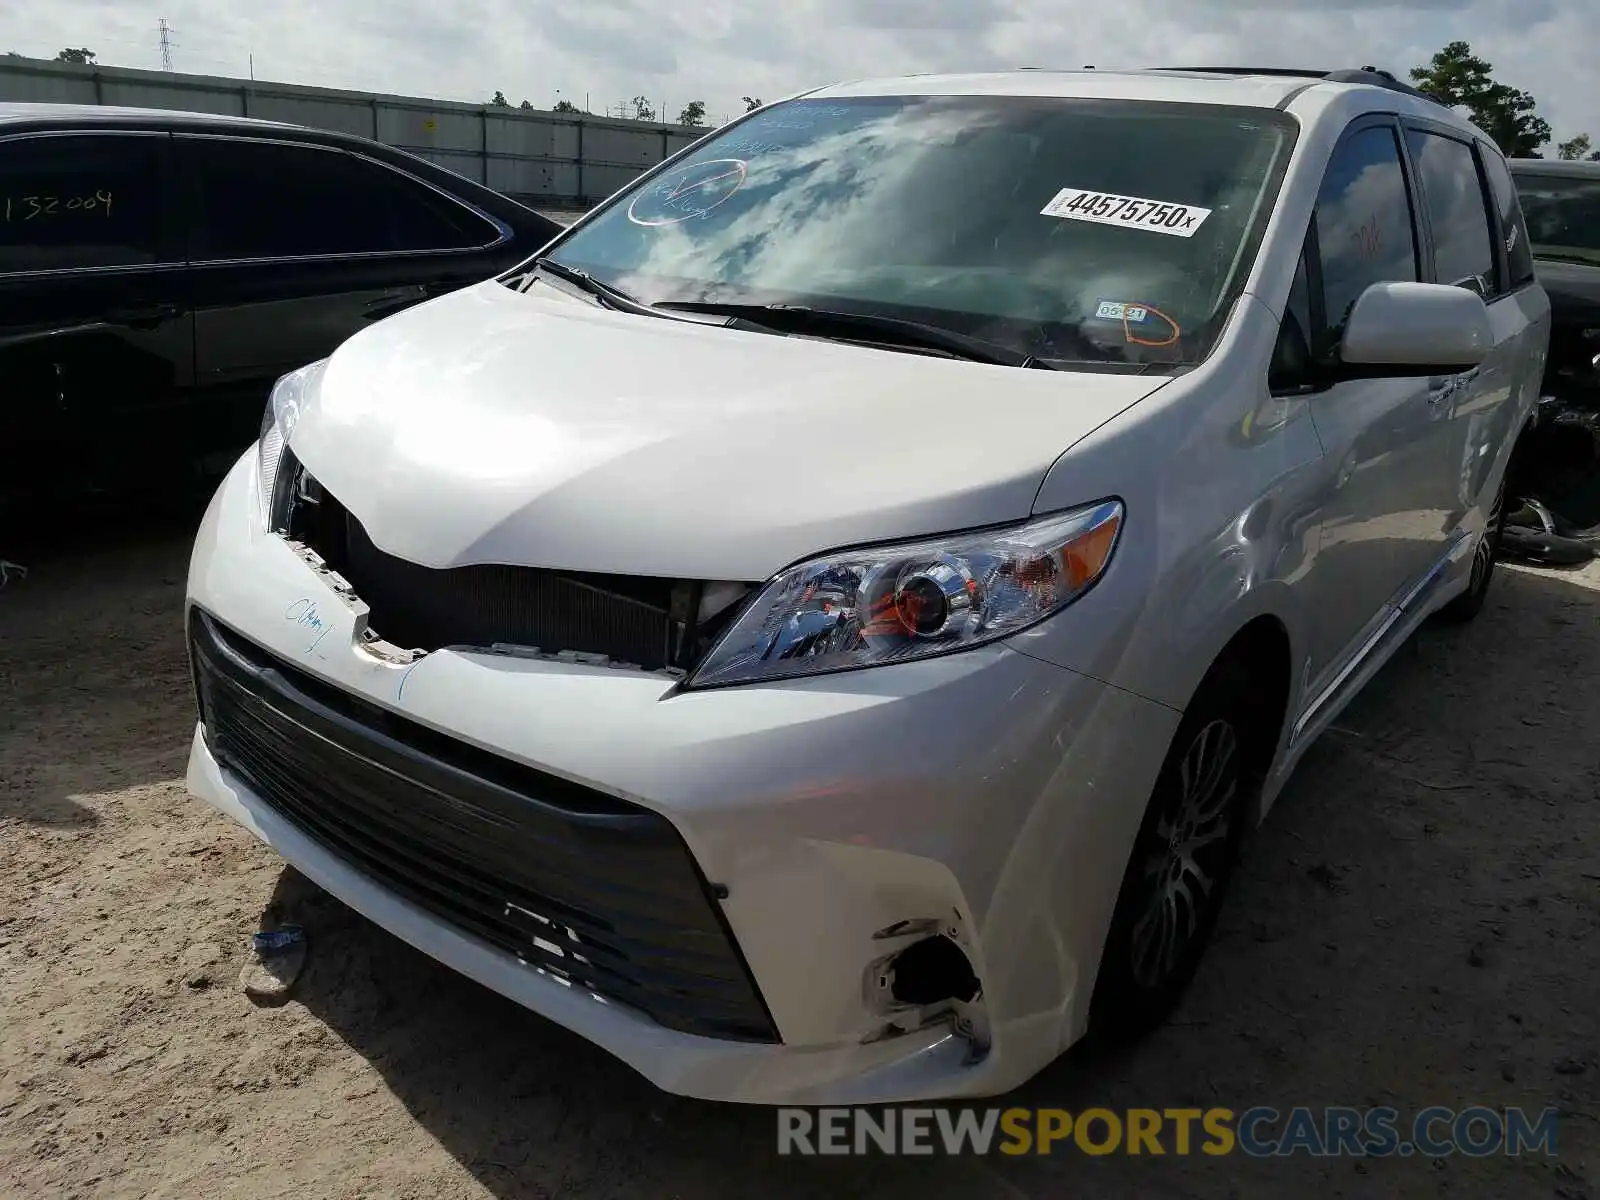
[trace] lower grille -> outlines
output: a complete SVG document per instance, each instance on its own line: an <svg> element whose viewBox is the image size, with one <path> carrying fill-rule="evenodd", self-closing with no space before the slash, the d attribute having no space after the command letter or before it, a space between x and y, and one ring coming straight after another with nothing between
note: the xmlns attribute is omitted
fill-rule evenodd
<svg viewBox="0 0 1600 1200"><path fill-rule="evenodd" d="M493 946L601 996L621 1001L673 1030L725 1039L774 1043L778 1036L706 881L671 823L659 814L471 747L331 687L260 649L196 610L190 617L190 642L207 744L218 761L289 822L376 882Z"/></svg>

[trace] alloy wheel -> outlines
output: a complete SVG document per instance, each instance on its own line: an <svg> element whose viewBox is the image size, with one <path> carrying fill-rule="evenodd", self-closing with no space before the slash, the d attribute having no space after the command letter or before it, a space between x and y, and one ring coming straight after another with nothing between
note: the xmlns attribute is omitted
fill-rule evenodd
<svg viewBox="0 0 1600 1200"><path fill-rule="evenodd" d="M1491 508L1483 535L1479 539L1474 555L1470 587L1470 592L1476 592L1485 587L1489 573L1492 569L1505 518L1505 483L1502 482Z"/></svg>
<svg viewBox="0 0 1600 1200"><path fill-rule="evenodd" d="M1132 976L1140 988L1158 988L1182 963L1192 942L1204 926L1203 915L1226 867L1240 778L1239 745L1233 725L1224 720L1213 720L1197 733L1180 762L1177 794L1155 828L1153 841L1144 863L1143 880L1147 893L1146 903L1131 933Z"/></svg>

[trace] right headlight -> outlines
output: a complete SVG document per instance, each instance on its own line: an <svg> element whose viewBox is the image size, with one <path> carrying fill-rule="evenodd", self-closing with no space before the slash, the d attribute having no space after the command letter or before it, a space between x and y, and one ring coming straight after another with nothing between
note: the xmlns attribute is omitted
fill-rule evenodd
<svg viewBox="0 0 1600 1200"><path fill-rule="evenodd" d="M309 393L319 383L327 365L328 359L322 359L280 377L273 386L262 420L258 444L258 481L262 514L270 518L279 463L291 432Z"/></svg>
<svg viewBox="0 0 1600 1200"><path fill-rule="evenodd" d="M1118 540L1124 517L1123 503L1114 499L1010 527L901 544L842 551L795 565L776 576L744 607L687 682L689 688L774 680L895 663L958 651L1014 634L1062 609L1087 591L1105 572Z"/></svg>

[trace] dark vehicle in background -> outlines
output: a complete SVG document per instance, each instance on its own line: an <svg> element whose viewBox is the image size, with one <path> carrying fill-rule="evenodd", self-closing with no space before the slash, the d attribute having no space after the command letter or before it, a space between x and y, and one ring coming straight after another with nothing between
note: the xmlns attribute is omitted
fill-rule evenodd
<svg viewBox="0 0 1600 1200"><path fill-rule="evenodd" d="M1600 386L1600 373L1593 361L1600 353L1600 162L1514 160L1510 163L1526 219L1537 273L1552 300L1553 325L1546 392L1577 390L1592 395Z"/></svg>
<svg viewBox="0 0 1600 1200"><path fill-rule="evenodd" d="M1523 210L1534 268L1552 304L1552 331L1540 402L1533 423L1521 441L1511 470L1505 546L1510 553L1539 562L1584 562L1600 551L1600 162L1526 160L1509 162Z"/></svg>
<svg viewBox="0 0 1600 1200"><path fill-rule="evenodd" d="M220 474L257 436L263 406L276 377L325 356L362 327L431 297L483 280L525 259L560 232L557 223L490 189L401 151L358 137L236 117L89 106L0 104L0 525L58 499L147 489Z"/></svg>

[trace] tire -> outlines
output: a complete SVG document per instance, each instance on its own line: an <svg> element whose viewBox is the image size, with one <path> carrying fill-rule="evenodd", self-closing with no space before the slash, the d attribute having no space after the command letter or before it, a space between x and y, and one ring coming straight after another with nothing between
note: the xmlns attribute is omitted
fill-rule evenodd
<svg viewBox="0 0 1600 1200"><path fill-rule="evenodd" d="M1238 664L1224 661L1213 668L1184 715L1157 779L1124 876L1102 956L1090 1011L1088 1043L1104 1048L1130 1043L1162 1024L1187 989L1210 938L1260 786L1257 749L1277 733L1262 726L1249 676ZM1215 764L1214 786L1207 789L1208 763Z"/></svg>
<svg viewBox="0 0 1600 1200"><path fill-rule="evenodd" d="M1482 610L1500 558L1506 522L1507 481L1503 478L1490 512L1485 533L1474 550L1469 586L1467 590L1444 606L1436 614L1440 620L1449 623L1463 623L1474 619Z"/></svg>

